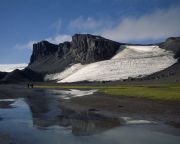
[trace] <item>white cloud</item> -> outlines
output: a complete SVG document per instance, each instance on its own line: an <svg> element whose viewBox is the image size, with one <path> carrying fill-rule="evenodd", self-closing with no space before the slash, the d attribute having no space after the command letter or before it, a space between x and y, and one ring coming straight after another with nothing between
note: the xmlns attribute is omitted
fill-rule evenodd
<svg viewBox="0 0 180 144"><path fill-rule="evenodd" d="M86 33L90 32L93 33L95 33L93 32L98 33L104 29L108 27L112 26L112 22L111 20L111 24L108 18L104 19L98 19L98 20L94 18L90 17L85 18L81 16L71 21L70 22L68 26L68 28L72 31L84 33L84 32Z"/></svg>
<svg viewBox="0 0 180 144"><path fill-rule="evenodd" d="M129 17L120 20L120 19L113 20L110 18L102 18L98 19L91 17L89 17L85 18L81 16L69 22L64 29L69 29L72 33L73 34L78 32L83 33L88 33L101 35L107 38L117 41L124 42L133 41L150 40L154 40L161 39L173 36L180 36L180 6L175 6L177 7L170 7L167 9L160 9L155 11L150 14L143 15L137 18ZM59 34L58 36L46 38L46 40L50 41L52 43L58 44L63 42L66 41L71 41L71 36L67 34ZM29 41L28 43L24 44L18 44L14 47L17 49L28 49L32 48L33 43L37 42L35 41ZM62 21L58 20L53 26L59 31L61 29L62 25Z"/></svg>
<svg viewBox="0 0 180 144"><path fill-rule="evenodd" d="M98 21L97 21L94 19L89 17L86 19L85 19L82 17L78 17L78 18L70 22L70 24L69 24L71 28L78 29L85 29L83 30L89 29L87 30L92 29L94 29L100 26L101 24L102 26L102 23Z"/></svg>
<svg viewBox="0 0 180 144"><path fill-rule="evenodd" d="M51 37L44 39L52 43L57 44L67 41L71 41L72 39L71 35L67 35L63 34L65 35L58 35L54 37ZM33 44L37 42L38 41L30 41L24 44L17 44L15 45L15 49L21 50L28 49L32 49L33 48Z"/></svg>
<svg viewBox="0 0 180 144"><path fill-rule="evenodd" d="M85 18L81 16L71 21L68 26L70 30L76 33L78 32L83 33L89 33L101 35L107 38L117 41L126 42L131 41L152 40L156 40L165 38L173 36L179 36L180 34L180 6L173 6L175 7L170 7L166 9L158 9L149 14L146 14L139 17L129 17L131 16L121 19L116 19L112 20L112 18L104 18L96 19L92 17L89 17Z"/></svg>
<svg viewBox="0 0 180 144"><path fill-rule="evenodd" d="M150 39L154 40L173 36L179 36L180 34L180 7L170 7L169 9L163 10L157 10L152 13L151 14L142 16L138 18L134 18L128 17L124 19L114 27L113 27L102 32L102 36L103 36L110 39L118 41L125 41L146 40Z"/></svg>
<svg viewBox="0 0 180 144"><path fill-rule="evenodd" d="M15 45L15 49L23 50L24 49L31 49L32 48L34 43L36 43L36 41L30 41L24 44L17 44Z"/></svg>
<svg viewBox="0 0 180 144"><path fill-rule="evenodd" d="M67 35L66 34L62 35L58 35L55 37L47 38L46 40L52 43L58 44L66 41L71 41L72 39L71 35Z"/></svg>

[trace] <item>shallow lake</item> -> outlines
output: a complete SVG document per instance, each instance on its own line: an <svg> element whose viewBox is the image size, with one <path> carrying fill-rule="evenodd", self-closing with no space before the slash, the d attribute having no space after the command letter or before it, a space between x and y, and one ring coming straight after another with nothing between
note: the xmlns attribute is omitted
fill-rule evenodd
<svg viewBox="0 0 180 144"><path fill-rule="evenodd" d="M163 125L153 122L152 123L145 120L137 121L139 120L129 120L129 124L125 124L125 120L130 118L113 118L107 117L91 112L75 112L71 110L62 109L59 105L59 101L63 98L71 98L73 95L76 96L72 91L70 93L60 90L54 91L48 91L47 94L34 97L19 98L13 99L0 99L0 103L6 102L8 106L0 108L0 134L7 135L12 144L78 144L143 144L179 144L180 140L180 134L171 132L172 131L179 131L179 129L174 128ZM74 92L81 96L78 91L75 90ZM162 129L166 129L168 131L160 130ZM4 139L4 143L7 143Z"/></svg>

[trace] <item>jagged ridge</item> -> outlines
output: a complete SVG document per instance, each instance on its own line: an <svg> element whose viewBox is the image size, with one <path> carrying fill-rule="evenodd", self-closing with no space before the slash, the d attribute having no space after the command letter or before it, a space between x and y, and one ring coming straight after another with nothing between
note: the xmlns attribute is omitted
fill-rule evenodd
<svg viewBox="0 0 180 144"><path fill-rule="evenodd" d="M104 38L99 36L95 36L87 34L75 34L72 38L72 42L67 42L61 43L58 45L52 44L46 41L43 41L33 45L33 52L30 60L29 67L31 69L34 71L46 73L50 73L57 72L64 70L68 65L77 63L86 64L103 60L105 60L109 59L114 56L116 52L119 48L121 44L122 43L115 42Z"/></svg>

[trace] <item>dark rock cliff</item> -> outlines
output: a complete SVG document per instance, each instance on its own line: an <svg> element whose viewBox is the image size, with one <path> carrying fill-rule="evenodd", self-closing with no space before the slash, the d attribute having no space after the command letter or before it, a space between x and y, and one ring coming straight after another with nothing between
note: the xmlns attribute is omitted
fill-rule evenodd
<svg viewBox="0 0 180 144"><path fill-rule="evenodd" d="M31 64L35 61L41 60L42 58L48 56L48 55L52 55L56 53L58 49L58 46L54 44L52 44L47 41L42 41L36 44L33 44L33 52L30 60L30 64Z"/></svg>
<svg viewBox="0 0 180 144"><path fill-rule="evenodd" d="M180 58L180 37L172 37L168 38L165 42L159 44L159 48L160 47L166 50L173 51L175 55L175 58Z"/></svg>
<svg viewBox="0 0 180 144"><path fill-rule="evenodd" d="M115 55L121 44L117 42L112 41L99 36L95 36L88 34L75 34L72 38L72 42L67 42L61 43L58 45L52 44L46 41L42 41L33 45L33 52L31 57L30 62L28 67L32 70L38 72L44 73L48 73L59 72L65 69L68 65L78 63L86 64L98 61L105 60L109 59Z"/></svg>

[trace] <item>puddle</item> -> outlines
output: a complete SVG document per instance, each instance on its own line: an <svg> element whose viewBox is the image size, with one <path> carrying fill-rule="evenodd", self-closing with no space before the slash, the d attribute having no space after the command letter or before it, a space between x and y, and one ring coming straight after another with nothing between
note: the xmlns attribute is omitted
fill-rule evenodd
<svg viewBox="0 0 180 144"><path fill-rule="evenodd" d="M96 88L95 90L83 90L71 89L69 90L49 90L49 92L60 96L62 99L70 99L71 98L84 96L91 95L96 92L97 92Z"/></svg>
<svg viewBox="0 0 180 144"><path fill-rule="evenodd" d="M13 108L13 106L11 105L14 101L14 99L0 99L0 108Z"/></svg>
<svg viewBox="0 0 180 144"><path fill-rule="evenodd" d="M65 109L61 109L59 105L59 98L64 97L64 91L61 92L57 91L50 95L50 91L46 92L39 96L34 97L29 95L27 98L7 99L1 100L1 102L11 101L12 103L10 105L15 108L0 108L0 118L2 118L0 121L0 133L8 135L8 138L15 144L73 144L113 144L118 144L120 143L127 144L131 143L136 144L144 143L148 144L179 144L180 136L177 136L159 131L154 131L148 127L156 127L153 122L145 120L139 120L133 119L129 117L113 118L106 117L95 113L93 111L83 112L76 112ZM70 94L73 97L74 92L79 94L79 91L69 90ZM87 91L88 95L93 91Z"/></svg>

